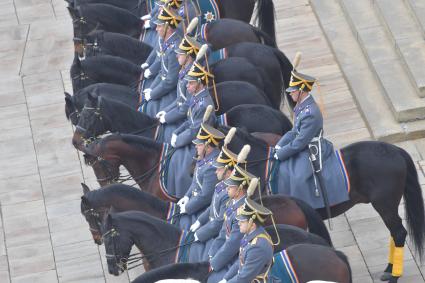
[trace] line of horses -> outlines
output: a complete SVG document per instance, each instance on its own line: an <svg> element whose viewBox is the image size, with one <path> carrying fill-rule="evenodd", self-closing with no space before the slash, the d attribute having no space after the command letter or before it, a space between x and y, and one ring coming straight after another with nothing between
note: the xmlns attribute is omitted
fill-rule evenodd
<svg viewBox="0 0 425 283"><path fill-rule="evenodd" d="M83 195L81 199L81 212L87 220L95 243L105 245L109 272L116 275L142 261L146 271L133 282L151 282L171 278L191 278L205 283L208 275L209 262L193 263L179 263L177 258L182 231L174 226L172 213L175 203L182 195L173 185L182 182L189 187L191 180L192 156L189 149L178 149L168 160L170 170L179 170L178 181L168 178L169 192L164 191L160 179L164 145L164 126L156 119L138 111L140 82L143 72L140 66L152 51L152 47L140 40L143 22L139 17L148 13L146 0L67 0L73 21L75 50L74 61L70 71L74 95L65 92L65 114L76 129L72 140L75 147L84 153L86 164L92 166L101 188L92 191L83 184ZM248 170L263 180L268 180L268 162L272 147L281 136L291 129L291 122L280 110L293 66L286 56L276 47L273 4L271 0L258 0L258 28L249 24L256 0L218 0L217 4L223 17L207 25L208 42L213 50L226 48L227 58L210 66L216 81L217 98L214 100L221 123L214 126L226 134L232 126L238 129L228 148L237 153L248 143L252 149L248 157ZM423 199L414 163L406 151L396 146L381 142L366 141L353 144L341 149L351 185L350 200L330 208L333 217L345 212L357 203L371 203L382 218L389 231L395 247L404 248L407 232L397 211L401 198L405 198L406 218L412 241L421 259L422 257L425 227ZM340 252L333 249L331 239L323 220L327 217L323 209L315 210L303 201L281 195L270 195L265 181L260 190L263 204L274 212L281 243L274 252L285 251L291 258L300 283L316 279L338 282L351 282L351 271L347 258ZM399 279L392 274L393 262L389 261L382 278L393 283ZM130 255L132 245L138 246L142 254ZM119 183L131 179L140 189ZM127 169L129 176L122 176L121 165ZM276 237L275 232L268 228L271 236ZM390 259L395 251L391 248Z"/></svg>

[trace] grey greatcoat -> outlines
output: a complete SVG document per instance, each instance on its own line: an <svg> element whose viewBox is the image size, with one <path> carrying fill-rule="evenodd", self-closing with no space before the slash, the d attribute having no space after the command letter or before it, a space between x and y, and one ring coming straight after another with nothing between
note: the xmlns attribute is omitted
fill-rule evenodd
<svg viewBox="0 0 425 283"><path fill-rule="evenodd" d="M182 69L179 73L179 79L177 85L177 97L175 101L171 104L163 109L161 110L166 112L165 117L165 123L163 124L164 130L164 141L170 143L172 133L184 122L187 117L187 113L189 108L189 104L188 99L191 95L187 93L187 89L186 86L187 82L184 78L191 66L190 64L189 66Z"/></svg>
<svg viewBox="0 0 425 283"><path fill-rule="evenodd" d="M214 106L214 104L207 88L205 88L195 95L191 95L188 103L188 107L187 120L177 128L174 132L177 136L175 147L177 148L192 144L192 140L194 140L198 132L204 116L207 106L210 105ZM209 124L212 124L212 120L216 120L214 115L212 112Z"/></svg>
<svg viewBox="0 0 425 283"><path fill-rule="evenodd" d="M229 200L224 216L224 221L218 237L213 242L209 251L210 263L213 270L208 279L208 283L216 283L221 280L232 265L237 261L241 238L242 239L244 235L240 232L238 222L236 218L237 210L240 206L244 204L245 197L243 197L236 201Z"/></svg>
<svg viewBox="0 0 425 283"><path fill-rule="evenodd" d="M273 260L273 247L271 242L267 238L264 228L260 226L249 234L244 236L241 242L240 247L239 262L236 262L224 276L228 283L241 283L254 282L253 280L258 277L265 278L269 273ZM270 279L265 282L275 282ZM264 282L263 280L258 282Z"/></svg>
<svg viewBox="0 0 425 283"><path fill-rule="evenodd" d="M180 67L174 50L176 49L182 38L176 34L178 33L173 33L160 47L161 53L160 51L161 70L150 86L151 90L151 101L145 102L144 111L148 116L154 117L161 110L173 102L177 98L176 89Z"/></svg>
<svg viewBox="0 0 425 283"><path fill-rule="evenodd" d="M289 195L303 200L310 204L313 208L319 208L324 207L323 198L316 193L315 181L311 164L309 158L309 152L308 145L313 139L319 136L323 128L323 119L320 111L312 96L308 96L305 100L295 107L294 111L295 117L293 129L285 134L276 145L281 147L276 152L278 159L281 161L279 169L278 188L280 194ZM321 137L321 149L323 164L322 175L325 182L330 205L334 205L348 200L348 193L345 187L345 182L342 170L336 157L332 143Z"/></svg>
<svg viewBox="0 0 425 283"><path fill-rule="evenodd" d="M179 225L181 229L188 230L193 222L194 223L198 217L210 204L214 191L215 185L218 181L215 172L216 168L212 165L212 161L216 159L220 151L216 148L202 160L197 161L192 182L186 194L189 199L185 206L186 214L181 216Z"/></svg>
<svg viewBox="0 0 425 283"><path fill-rule="evenodd" d="M191 245L190 253L191 257L190 262L208 261L208 252L213 241L215 237L217 237L222 227L224 220L223 218L227 203L229 198L227 193L226 186L222 180L216 185L210 206L198 217L197 221L199 221L201 225L195 233L199 240Z"/></svg>

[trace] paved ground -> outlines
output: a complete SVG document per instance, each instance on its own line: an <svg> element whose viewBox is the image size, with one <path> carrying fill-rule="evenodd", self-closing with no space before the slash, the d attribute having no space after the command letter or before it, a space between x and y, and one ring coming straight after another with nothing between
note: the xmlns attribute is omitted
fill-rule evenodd
<svg viewBox="0 0 425 283"><path fill-rule="evenodd" d="M104 265L103 246L99 249L93 244L85 222L79 214L80 182L85 182L96 188L90 168L86 168L71 145L72 128L65 118L63 108L63 91L70 89L68 70L72 60L72 27L63 0L0 0L0 209L0 282L127 282L141 270L115 278L108 275ZM304 54L300 70L318 76L321 83L321 92L315 95L323 104L325 112L325 124L327 136L338 146L371 138L357 109L345 82L307 1L303 0L274 0L277 6L279 46L291 59L299 49ZM334 228L332 235L335 245L348 255L355 275L355 282L373 282L386 264L388 233L377 215L368 204L354 207L345 215L333 220ZM425 139L402 143L416 161L421 184L425 187ZM405 256L405 277L399 282L423 282L424 266L415 261L408 249Z"/></svg>

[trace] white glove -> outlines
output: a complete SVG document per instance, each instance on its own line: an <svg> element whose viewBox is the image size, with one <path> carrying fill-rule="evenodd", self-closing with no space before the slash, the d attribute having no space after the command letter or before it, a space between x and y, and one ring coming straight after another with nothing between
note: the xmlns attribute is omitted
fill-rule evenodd
<svg viewBox="0 0 425 283"><path fill-rule="evenodd" d="M193 224L191 225L190 230L191 232L195 232L201 225L201 224L198 220Z"/></svg>
<svg viewBox="0 0 425 283"><path fill-rule="evenodd" d="M147 101L151 100L151 94L150 96L152 89L148 88L149 89L146 89L143 91L144 95L144 97L146 100Z"/></svg>
<svg viewBox="0 0 425 283"><path fill-rule="evenodd" d="M149 66L149 64L147 63L143 63L141 66L142 69L147 69Z"/></svg>
<svg viewBox="0 0 425 283"><path fill-rule="evenodd" d="M196 233L194 235L194 239L195 243L197 241L199 241L199 239Z"/></svg>
<svg viewBox="0 0 425 283"><path fill-rule="evenodd" d="M182 214L186 213L186 212L185 208L186 204L182 204L181 206L180 204L180 214Z"/></svg>
<svg viewBox="0 0 425 283"><path fill-rule="evenodd" d="M149 14L147 14L143 16L142 15L141 20L145 21L148 20L152 19L151 18L151 15Z"/></svg>
<svg viewBox="0 0 425 283"><path fill-rule="evenodd" d="M275 159L278 160L279 160L277 153L275 153L274 156Z"/></svg>
<svg viewBox="0 0 425 283"><path fill-rule="evenodd" d="M156 115L155 117L159 119L160 117L166 114L166 112L164 111L159 111Z"/></svg>
<svg viewBox="0 0 425 283"><path fill-rule="evenodd" d="M144 23L143 28L146 29L150 29L151 28L150 24L150 20L145 20Z"/></svg>
<svg viewBox="0 0 425 283"><path fill-rule="evenodd" d="M159 117L159 121L161 124L165 124L166 123L165 116L166 115L161 115L163 116Z"/></svg>
<svg viewBox="0 0 425 283"><path fill-rule="evenodd" d="M226 279L222 279L222 280L217 283L226 283L228 281Z"/></svg>
<svg viewBox="0 0 425 283"><path fill-rule="evenodd" d="M173 133L171 139L171 144L174 148L176 146L177 136L177 135Z"/></svg>
<svg viewBox="0 0 425 283"><path fill-rule="evenodd" d="M150 78L152 74L149 68L147 68L144 72L144 76L147 80L148 79Z"/></svg>
<svg viewBox="0 0 425 283"><path fill-rule="evenodd" d="M179 206L186 204L189 200L189 197L188 196L184 196L184 197L180 199L177 203Z"/></svg>
<svg viewBox="0 0 425 283"><path fill-rule="evenodd" d="M282 146L276 145L274 149L275 149L275 151L279 150L281 147Z"/></svg>

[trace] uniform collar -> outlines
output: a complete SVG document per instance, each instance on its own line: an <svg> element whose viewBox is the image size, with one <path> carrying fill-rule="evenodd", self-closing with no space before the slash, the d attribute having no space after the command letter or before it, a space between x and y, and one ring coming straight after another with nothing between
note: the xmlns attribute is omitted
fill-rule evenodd
<svg viewBox="0 0 425 283"><path fill-rule="evenodd" d="M220 152L221 151L217 148L214 148L212 151L201 160L197 161L197 166L202 166L207 163L210 162L216 158Z"/></svg>
<svg viewBox="0 0 425 283"><path fill-rule="evenodd" d="M216 184L215 188L215 192L219 193L223 191L225 188L226 190L226 186L224 182L225 181L221 181L217 184Z"/></svg>
<svg viewBox="0 0 425 283"><path fill-rule="evenodd" d="M195 94L192 96L196 97L200 96L204 93L206 93L207 88L205 87L199 91Z"/></svg>
<svg viewBox="0 0 425 283"><path fill-rule="evenodd" d="M257 229L248 234L247 234L244 236L248 242L252 241L254 238L260 234L264 233L265 231L263 227L262 226L258 226Z"/></svg>
<svg viewBox="0 0 425 283"><path fill-rule="evenodd" d="M294 114L297 115L308 105L312 104L314 101L314 100L310 93L306 98L301 101L294 109Z"/></svg>

